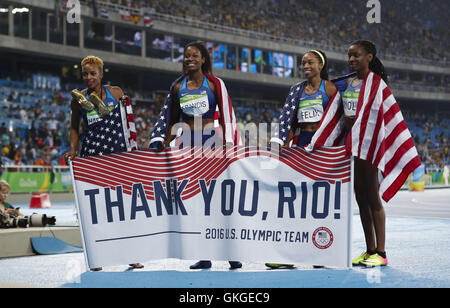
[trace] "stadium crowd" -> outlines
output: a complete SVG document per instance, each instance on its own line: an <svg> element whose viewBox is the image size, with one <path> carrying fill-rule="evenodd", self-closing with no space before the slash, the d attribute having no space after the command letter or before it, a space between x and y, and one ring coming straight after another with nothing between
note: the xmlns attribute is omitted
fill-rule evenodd
<svg viewBox="0 0 450 308"><path fill-rule="evenodd" d="M421 159L427 166L432 166L436 168L440 167L444 164L449 164L450 160L449 151L450 139L450 119L449 114L436 112L431 114L415 112L410 110L406 110L403 112L409 128L414 138L415 143Z"/></svg>
<svg viewBox="0 0 450 308"><path fill-rule="evenodd" d="M379 47L380 54L413 59L421 58L446 63L449 58L449 38L447 14L450 10L450 2L438 0L424 0L412 1L408 0L386 1L381 3L381 22L370 24L366 21L368 12L367 1L353 0L342 1L336 0L297 1L293 0L254 0L246 1L232 0L222 1L200 0L187 1L179 0L158 1L128 0L106 0L96 2L108 2L118 4L125 7L141 8L145 11L180 17L190 20L197 20L208 23L237 28L270 35L273 39L294 40L302 40L321 46L329 46L341 49L346 47L350 42L363 37L370 39ZM91 6L93 1L86 0Z"/></svg>
<svg viewBox="0 0 450 308"><path fill-rule="evenodd" d="M40 90L33 89L31 84L20 82L2 82L0 89L0 153L1 161L6 165L37 165L48 166L66 164L60 157L61 153L65 151L68 145L68 123L70 116L68 105L67 93L56 91L45 91L46 95Z"/></svg>
<svg viewBox="0 0 450 308"><path fill-rule="evenodd" d="M41 165L46 166L67 164L61 156L69 148L70 94L63 91L34 89L30 83L0 80L0 156L4 165ZM404 109L403 113L416 144L422 160L429 167L440 168L444 164L450 164L449 148L450 142L450 115L445 113L420 112ZM151 130L159 115L160 109L166 99L163 91L156 91L151 102L139 100L140 94L130 93L134 102L134 112L138 143L139 149L147 149ZM242 99L234 99L233 103L241 130L249 123L276 123L280 111L278 107L280 102L257 104L249 103ZM249 140L246 136L246 144L255 145L265 145L255 140Z"/></svg>

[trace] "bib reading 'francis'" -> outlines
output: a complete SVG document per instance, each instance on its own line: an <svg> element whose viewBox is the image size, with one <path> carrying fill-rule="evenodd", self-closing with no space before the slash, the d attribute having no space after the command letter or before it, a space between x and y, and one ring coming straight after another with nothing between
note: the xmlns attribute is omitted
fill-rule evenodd
<svg viewBox="0 0 450 308"><path fill-rule="evenodd" d="M216 108L215 97L209 86L206 75L200 88L193 90L188 89L186 85L187 81L187 76L183 81L178 95L181 111L182 109L182 119L186 121L191 121L193 117L197 117L200 116L204 119L213 119Z"/></svg>

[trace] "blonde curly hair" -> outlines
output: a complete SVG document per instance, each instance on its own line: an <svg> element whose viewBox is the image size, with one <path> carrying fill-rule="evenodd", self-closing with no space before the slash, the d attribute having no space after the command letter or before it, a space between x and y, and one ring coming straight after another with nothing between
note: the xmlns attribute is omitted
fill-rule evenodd
<svg viewBox="0 0 450 308"><path fill-rule="evenodd" d="M103 70L104 63L103 60L101 58L94 56L91 55L86 57L82 60L81 65L82 67L86 65L87 64L94 64L98 66L101 73Z"/></svg>
<svg viewBox="0 0 450 308"><path fill-rule="evenodd" d="M8 187L6 188L11 189L10 186L7 181L3 180L0 180L0 190L4 187Z"/></svg>

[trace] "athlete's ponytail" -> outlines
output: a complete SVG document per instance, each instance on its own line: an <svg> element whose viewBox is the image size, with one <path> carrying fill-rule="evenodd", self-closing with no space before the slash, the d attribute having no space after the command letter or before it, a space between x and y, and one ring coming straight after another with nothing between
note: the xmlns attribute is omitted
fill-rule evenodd
<svg viewBox="0 0 450 308"><path fill-rule="evenodd" d="M374 57L372 61L369 65L369 69L380 76L387 84L388 81L388 76L385 70L384 66L381 61L377 56L374 56Z"/></svg>
<svg viewBox="0 0 450 308"><path fill-rule="evenodd" d="M369 69L379 76L387 83L388 81L388 76L384 66L381 61L376 55L377 54L377 50L375 44L369 41L365 40L358 40L354 42L350 45L357 45L363 47L366 51L368 53L373 55L373 59L369 64Z"/></svg>

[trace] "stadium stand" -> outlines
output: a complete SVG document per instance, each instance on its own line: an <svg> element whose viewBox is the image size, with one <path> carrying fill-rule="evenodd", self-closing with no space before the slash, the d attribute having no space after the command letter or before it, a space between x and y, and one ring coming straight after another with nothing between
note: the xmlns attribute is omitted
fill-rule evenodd
<svg viewBox="0 0 450 308"><path fill-rule="evenodd" d="M182 0L154 1L109 0L107 1L96 1L96 5L101 6L103 2L118 6L106 6L108 11L121 10L127 7L137 11L141 10L157 17L160 14L204 22L204 26L211 24L224 26L223 31L227 31L227 27L249 30L249 36L253 33L266 34L266 38L285 41L300 40L311 45L346 52L347 44L361 37L365 37L375 42L379 47L381 56L406 62L445 63L449 60L449 39L447 13L450 8L448 2L439 0L423 1L412 1L404 0L383 2L384 10L387 14L380 24L365 24L361 27L356 26L367 17L360 12L367 12L366 1L352 0L346 1L344 6L340 0L299 1L287 0L263 0L241 1L237 0L223 1L198 0L186 2ZM85 0L85 4L93 5L94 1ZM423 10L423 5L427 5L427 11Z"/></svg>

